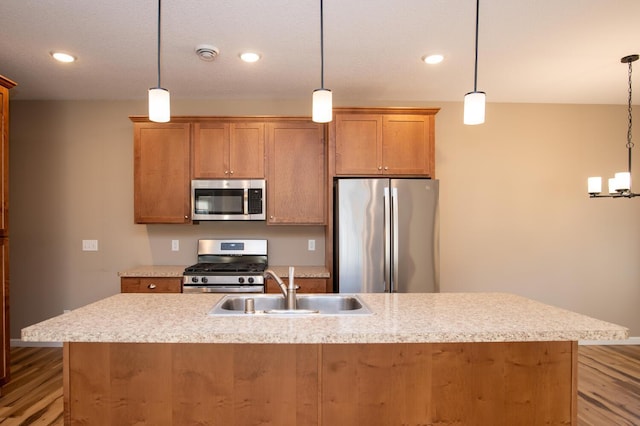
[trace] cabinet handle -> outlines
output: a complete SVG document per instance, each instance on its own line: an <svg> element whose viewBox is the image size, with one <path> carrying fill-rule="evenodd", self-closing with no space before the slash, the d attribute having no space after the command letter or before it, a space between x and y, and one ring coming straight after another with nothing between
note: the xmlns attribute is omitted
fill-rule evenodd
<svg viewBox="0 0 640 426"><path fill-rule="evenodd" d="M229 173L226 169L224 173L224 174L228 174Z"/></svg>
<svg viewBox="0 0 640 426"><path fill-rule="evenodd" d="M382 170L382 166L380 166L379 165L378 170Z"/></svg>
<svg viewBox="0 0 640 426"><path fill-rule="evenodd" d="M388 166L386 166L385 165L384 170L388 170Z"/></svg>
<svg viewBox="0 0 640 426"><path fill-rule="evenodd" d="M147 289L152 289L152 290L156 288L156 284L152 283L147 286L149 288Z"/></svg>
<svg viewBox="0 0 640 426"><path fill-rule="evenodd" d="M234 171L232 170L231 169L230 174L234 174Z"/></svg>

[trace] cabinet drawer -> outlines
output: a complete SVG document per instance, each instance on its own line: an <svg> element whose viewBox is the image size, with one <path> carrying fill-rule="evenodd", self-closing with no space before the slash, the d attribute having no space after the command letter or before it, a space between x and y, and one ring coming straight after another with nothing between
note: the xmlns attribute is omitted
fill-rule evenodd
<svg viewBox="0 0 640 426"><path fill-rule="evenodd" d="M139 277L123 277L121 280L121 293L182 293L182 277Z"/></svg>
<svg viewBox="0 0 640 426"><path fill-rule="evenodd" d="M326 279L310 278L295 278L295 284L300 287L297 291L297 293L326 293ZM275 280L270 278L266 280L266 293L281 293L280 289ZM288 278L283 278L284 283L288 285Z"/></svg>

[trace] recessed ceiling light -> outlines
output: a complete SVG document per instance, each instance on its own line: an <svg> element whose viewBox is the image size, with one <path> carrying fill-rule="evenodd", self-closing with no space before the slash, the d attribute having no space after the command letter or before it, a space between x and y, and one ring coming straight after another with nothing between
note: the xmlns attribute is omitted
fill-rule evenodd
<svg viewBox="0 0 640 426"><path fill-rule="evenodd" d="M245 62L250 63L256 62L261 59L261 55L257 53L253 52L244 52L240 54L240 58Z"/></svg>
<svg viewBox="0 0 640 426"><path fill-rule="evenodd" d="M75 62L78 59L72 55L62 52L50 52L51 56L56 60L60 62L67 63Z"/></svg>
<svg viewBox="0 0 640 426"><path fill-rule="evenodd" d="M437 64L443 61L444 58L443 55L438 54L435 54L431 55L427 55L422 58L423 61L428 64Z"/></svg>

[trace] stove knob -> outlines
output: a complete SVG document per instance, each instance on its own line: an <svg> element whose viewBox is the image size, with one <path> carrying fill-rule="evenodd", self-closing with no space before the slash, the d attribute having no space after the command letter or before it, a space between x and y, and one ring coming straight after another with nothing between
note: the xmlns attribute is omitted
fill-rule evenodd
<svg viewBox="0 0 640 426"><path fill-rule="evenodd" d="M245 279L243 277L239 277L238 280L239 283L242 284L244 283Z"/></svg>
<svg viewBox="0 0 640 426"><path fill-rule="evenodd" d="M201 283L207 283L208 281L207 277L202 277L201 281L203 282Z"/></svg>
<svg viewBox="0 0 640 426"><path fill-rule="evenodd" d="M194 277L191 278L191 280L193 283L197 283L198 282L198 278L194 276Z"/></svg>
<svg viewBox="0 0 640 426"><path fill-rule="evenodd" d="M255 280L254 279L253 277L249 277L248 280L249 283L252 284L253 284Z"/></svg>

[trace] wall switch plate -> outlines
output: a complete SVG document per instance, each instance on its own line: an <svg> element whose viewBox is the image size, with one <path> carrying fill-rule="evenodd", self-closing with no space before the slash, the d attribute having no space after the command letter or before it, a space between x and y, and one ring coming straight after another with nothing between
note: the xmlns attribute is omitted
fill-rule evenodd
<svg viewBox="0 0 640 426"><path fill-rule="evenodd" d="M179 240L172 240L171 246L171 250L174 251L179 251Z"/></svg>
<svg viewBox="0 0 640 426"><path fill-rule="evenodd" d="M98 251L98 240L82 240L82 250L85 251Z"/></svg>
<svg viewBox="0 0 640 426"><path fill-rule="evenodd" d="M311 251L315 251L315 240L311 239L309 240L308 241L308 250Z"/></svg>

